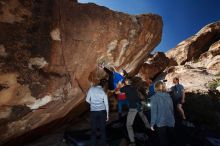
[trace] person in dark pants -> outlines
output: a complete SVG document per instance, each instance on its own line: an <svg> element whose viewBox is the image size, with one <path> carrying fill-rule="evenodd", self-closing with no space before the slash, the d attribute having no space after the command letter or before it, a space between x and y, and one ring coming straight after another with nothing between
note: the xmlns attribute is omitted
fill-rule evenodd
<svg viewBox="0 0 220 146"><path fill-rule="evenodd" d="M183 105L185 102L185 93L183 85L182 86L179 82L179 78L176 77L174 78L173 79L174 86L171 87L171 94L173 98L174 106L175 110L177 110L183 120L187 120L186 119L185 113L183 109Z"/></svg>
<svg viewBox="0 0 220 146"><path fill-rule="evenodd" d="M101 146L106 146L106 136L105 125L109 118L109 108L107 96L105 92L104 91L103 87L105 83L104 79L103 81L102 79L99 84L99 85L91 87L88 92L86 99L86 103L87 101L90 105L90 112L91 130L92 130L91 135L91 144L92 146L96 146L96 141L97 131L99 127L101 134Z"/></svg>
<svg viewBox="0 0 220 146"><path fill-rule="evenodd" d="M128 133L129 138L131 143L130 142L130 146L136 146L135 142L133 126L134 121L137 114L139 114L140 117L144 123L145 127L148 129L150 129L150 125L146 117L140 107L140 97L136 88L132 85L130 84L132 83L130 79L126 79L125 82L126 82L126 86L122 87L120 90L121 93L125 93L129 103L129 112L128 112L126 125Z"/></svg>
<svg viewBox="0 0 220 146"><path fill-rule="evenodd" d="M161 146L171 146L176 143L174 135L174 129L175 121L174 117L173 104L172 100L170 96L166 91L166 88L164 83L160 81L155 84L155 88L156 92L151 98L151 130L154 131L154 126L158 127L157 128L156 130L160 141Z"/></svg>

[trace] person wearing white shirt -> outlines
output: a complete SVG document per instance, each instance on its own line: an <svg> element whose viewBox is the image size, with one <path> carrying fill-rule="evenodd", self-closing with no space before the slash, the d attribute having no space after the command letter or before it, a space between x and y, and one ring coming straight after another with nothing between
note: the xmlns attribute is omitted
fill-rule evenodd
<svg viewBox="0 0 220 146"><path fill-rule="evenodd" d="M92 128L91 137L91 145L94 146L96 145L96 138L97 130L99 127L101 134L101 144L102 146L106 146L106 140L105 125L107 120L108 122L109 118L109 110L108 99L106 94L103 88L104 84L106 83L105 80L101 80L99 84L99 85L91 87L88 92L86 99L86 102L90 104L90 112L91 130Z"/></svg>

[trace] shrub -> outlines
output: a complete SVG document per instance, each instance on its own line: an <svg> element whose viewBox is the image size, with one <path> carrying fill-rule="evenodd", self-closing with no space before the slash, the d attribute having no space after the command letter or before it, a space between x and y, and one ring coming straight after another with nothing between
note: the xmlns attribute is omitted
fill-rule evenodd
<svg viewBox="0 0 220 146"><path fill-rule="evenodd" d="M219 85L220 87L220 79L216 79L216 80L211 81L213 82L208 83L208 86L211 90L215 90Z"/></svg>

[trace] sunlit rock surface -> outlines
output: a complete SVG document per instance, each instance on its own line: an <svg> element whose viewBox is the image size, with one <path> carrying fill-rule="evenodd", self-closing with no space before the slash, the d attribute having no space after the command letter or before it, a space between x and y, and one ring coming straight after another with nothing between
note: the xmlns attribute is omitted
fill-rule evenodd
<svg viewBox="0 0 220 146"><path fill-rule="evenodd" d="M175 77L179 77L181 82L185 87L187 92L202 93L206 93L210 90L216 89L219 83L220 73L220 22L219 21L210 24L201 29L198 33L188 39L181 42L176 48L169 50L166 54L167 57L171 59L176 61L179 65L174 65L170 67L165 69L156 79L167 79L168 81L167 83L168 87L172 87L172 79ZM158 68L153 70L160 70L159 66Z"/></svg>
<svg viewBox="0 0 220 146"><path fill-rule="evenodd" d="M220 21L208 25L203 28L196 34L188 39L181 42L176 48L169 50L166 54L167 57L171 59L176 61L178 64L165 69L158 77L157 75L157 80L162 79L167 79L166 85L169 89L173 85L172 81L174 77L178 77L180 79L180 83L185 87L186 97L186 102L183 107L184 107L186 114L187 120L191 121L207 130L216 131L214 132L219 133L220 129L220 112L219 108L220 102L220 94L219 90L220 82L220 47L219 43L220 39Z"/></svg>
<svg viewBox="0 0 220 146"><path fill-rule="evenodd" d="M199 92L204 93L211 89L215 88L214 84L219 87L220 63L220 22L216 22L211 24L210 24L201 29L198 33L186 40L181 42L176 48L170 50L166 53L166 57L160 55L156 58L157 55L154 56L152 61L149 61L144 64L140 71L141 76L144 78L152 78L155 74L157 79L167 79L168 81L167 83L168 87L172 87L172 81L173 77L179 77L181 82L186 88L186 92ZM179 64L179 65L175 64L175 60ZM170 63L167 61L170 60Z"/></svg>
<svg viewBox="0 0 220 146"><path fill-rule="evenodd" d="M196 34L178 44L176 47L170 50L166 53L169 58L171 58L175 59L177 63L182 65L188 61L194 60L198 60L199 56L208 50L210 46L220 39L220 23L219 21L207 25L203 28Z"/></svg>
<svg viewBox="0 0 220 146"><path fill-rule="evenodd" d="M184 85L185 89L186 92L203 93L207 93L210 88L209 87L209 83L210 83L216 79L219 78L214 75L207 73L207 71L203 69L198 68L194 68L190 66L186 65L182 65L180 66L175 66L171 67L165 71L166 74L165 79L167 79L167 86L169 87L173 86L173 84L172 82L174 77L178 77L180 79L180 83Z"/></svg>
<svg viewBox="0 0 220 146"><path fill-rule="evenodd" d="M96 75L98 64L103 63L108 66L115 66L119 72L122 68L132 74L136 74L148 55L157 45L160 42L162 33L162 18L157 15L150 14L134 16L112 11L104 7L100 7L94 4L79 4L75 1L65 0L23 1L17 0L1 1L0 14L0 90L0 145L12 139L34 130L56 120L56 124L49 124L47 129L51 126L57 126L62 124L61 122L65 121L67 114L74 119L76 115L84 111L85 107L79 107L84 100L85 95L93 80L97 80L99 75L99 77L104 75L102 71ZM31 136L32 132L25 135Z"/></svg>

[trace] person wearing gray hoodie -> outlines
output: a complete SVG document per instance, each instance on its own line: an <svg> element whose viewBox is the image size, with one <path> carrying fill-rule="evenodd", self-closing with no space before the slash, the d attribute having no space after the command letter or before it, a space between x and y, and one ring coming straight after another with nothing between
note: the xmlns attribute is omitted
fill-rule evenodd
<svg viewBox="0 0 220 146"><path fill-rule="evenodd" d="M166 91L166 88L164 83L160 81L155 84L155 88L156 92L151 98L151 130L154 131L155 127L157 127L156 131L157 131L161 146L170 146L171 144L172 143L168 140L172 138L173 140L174 136L174 128L175 122L173 108L173 104L172 100L170 96Z"/></svg>

